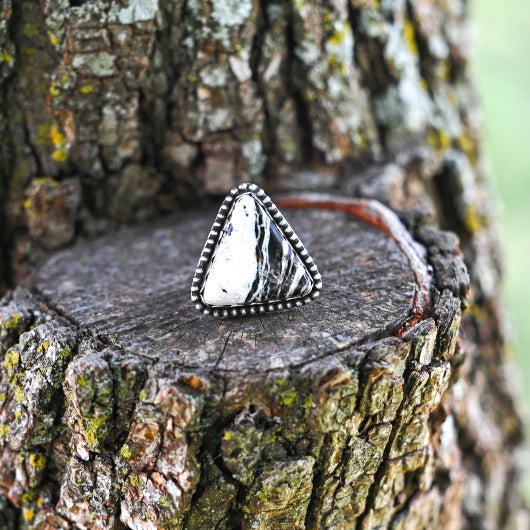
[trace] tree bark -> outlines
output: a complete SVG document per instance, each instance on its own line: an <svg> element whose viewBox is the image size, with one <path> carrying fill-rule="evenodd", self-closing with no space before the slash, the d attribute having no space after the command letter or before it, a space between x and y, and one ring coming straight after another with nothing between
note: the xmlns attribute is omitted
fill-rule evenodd
<svg viewBox="0 0 530 530"><path fill-rule="evenodd" d="M0 219L1 279L8 291L0 308L0 341L2 346L0 520L6 528L378 528L525 528L529 520L519 492L516 456L522 430L508 379L499 291L500 261L481 164L479 115L470 76L466 2L419 1L253 2L249 0L176 1L166 0L41 0L34 2L2 1L0 11ZM419 289L413 267L396 242L381 231L332 210L287 211L320 266L325 285L321 300L304 308L261 318L217 321L191 312L187 283L214 211L205 210L114 234L120 224L144 221L192 205L205 205L237 183L252 180L271 192L313 190L380 200L398 214L432 280L430 309L415 315L414 293ZM91 243L84 238L111 233Z"/></svg>

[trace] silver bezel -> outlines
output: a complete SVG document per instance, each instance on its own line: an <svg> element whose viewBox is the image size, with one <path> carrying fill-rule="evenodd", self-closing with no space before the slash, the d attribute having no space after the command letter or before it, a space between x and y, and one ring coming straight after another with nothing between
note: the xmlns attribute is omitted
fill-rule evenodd
<svg viewBox="0 0 530 530"><path fill-rule="evenodd" d="M212 315L218 317L232 317L258 315L273 311L278 311L304 305L315 298L319 296L322 285L321 276L316 265L300 240L282 214L266 193L256 184L244 183L232 189L223 201L209 234L192 281L191 292L191 299L197 309L207 315ZM235 306L211 306L203 301L201 294L206 273L230 211L235 199L241 195L250 193L260 202L267 211L280 231L289 242L293 250L306 266L313 280L313 289L305 296L281 301Z"/></svg>

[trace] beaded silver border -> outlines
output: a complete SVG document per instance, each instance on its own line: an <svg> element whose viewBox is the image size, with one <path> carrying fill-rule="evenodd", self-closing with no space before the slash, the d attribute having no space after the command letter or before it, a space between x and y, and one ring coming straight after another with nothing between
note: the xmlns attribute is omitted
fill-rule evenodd
<svg viewBox="0 0 530 530"><path fill-rule="evenodd" d="M266 193L258 185L251 183L244 183L233 188L225 198L219 210L200 257L193 279L191 289L191 299L197 309L207 315L212 315L218 317L226 317L249 316L301 306L319 296L322 285L321 276L316 265L300 240L282 214ZM211 306L203 301L200 293L203 286L203 282L216 246L233 203L236 198L247 193L252 194L266 209L282 233L290 243L294 251L306 266L313 280L313 289L306 296L283 301L254 304L239 306Z"/></svg>

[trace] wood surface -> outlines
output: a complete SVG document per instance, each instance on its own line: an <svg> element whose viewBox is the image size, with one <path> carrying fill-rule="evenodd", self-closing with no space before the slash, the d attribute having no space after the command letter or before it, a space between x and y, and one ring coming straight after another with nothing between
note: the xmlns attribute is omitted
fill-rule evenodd
<svg viewBox="0 0 530 530"><path fill-rule="evenodd" d="M289 219L317 262L326 269L326 296L312 302L308 308L253 318L221 319L201 315L190 301L191 279L216 211L210 210L182 219L173 219L158 227L127 231L56 254L33 280L41 293L62 313L70 315L80 326L97 329L98 334L117 335L123 347L149 359L167 358L176 363L188 367L256 374L308 362L336 351L388 335L399 327L411 313L415 284L407 258L390 238L383 233L342 213L317 211L290 211Z"/></svg>

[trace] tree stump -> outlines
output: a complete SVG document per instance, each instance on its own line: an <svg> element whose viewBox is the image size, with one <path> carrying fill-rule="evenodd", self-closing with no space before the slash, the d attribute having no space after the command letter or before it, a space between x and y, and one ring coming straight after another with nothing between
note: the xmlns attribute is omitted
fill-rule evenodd
<svg viewBox="0 0 530 530"><path fill-rule="evenodd" d="M480 145L480 120L468 66L469 48L466 0L349 1L174 0L5 0L0 3L0 271L0 344L2 359L0 390L0 527L13 528L307 528L525 528L529 526L518 485L522 426L514 403L504 341L499 283L501 261L484 178ZM408 231L415 260L389 235L342 212L323 210L285 211L318 263L325 283L321 298L306 307L253 319L215 320L197 313L188 299L188 283L214 211L206 210L234 185L253 180L268 192L314 191L379 200L396 212ZM418 266L430 280L429 303L418 312ZM181 216L151 225L139 224L177 211Z"/></svg>
<svg viewBox="0 0 530 530"><path fill-rule="evenodd" d="M462 505L467 479L464 462L468 450L453 409L458 403L458 375L462 357L456 346L468 279L453 236L431 228L423 233L429 248L417 246L418 256L426 264L435 255L431 313L402 331L412 313L416 282L410 261L391 237L379 230L342 212L311 209L286 213L323 272L325 286L321 298L303 308L246 318L218 319L198 313L189 299L190 281L214 212L198 212L81 244L53 256L31 280L8 296L1 307L2 336L6 351L3 369L1 431L4 450L0 482L26 527L47 528L186 528L368 528L389 526L401 528L463 528L465 521ZM495 456L496 465L506 465L501 455Z"/></svg>

